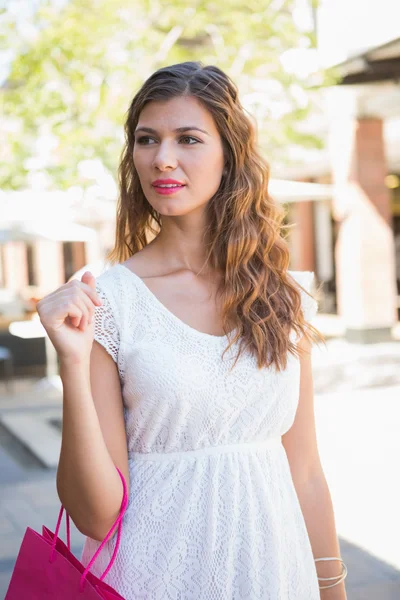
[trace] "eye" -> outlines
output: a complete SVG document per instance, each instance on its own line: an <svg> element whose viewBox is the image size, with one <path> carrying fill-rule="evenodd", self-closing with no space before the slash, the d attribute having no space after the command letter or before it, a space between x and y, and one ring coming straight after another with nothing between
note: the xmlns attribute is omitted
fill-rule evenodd
<svg viewBox="0 0 400 600"><path fill-rule="evenodd" d="M154 139L148 136L142 136L137 139L137 143L143 145L148 145L147 140L151 140Z"/></svg>
<svg viewBox="0 0 400 600"><path fill-rule="evenodd" d="M180 142L182 140L193 140L194 142L194 144L190 143L187 144L190 145L194 145L196 143L201 143L200 141L192 136L183 136L180 138ZM186 143L185 141L184 143Z"/></svg>
<svg viewBox="0 0 400 600"><path fill-rule="evenodd" d="M189 145L193 145L197 143L201 143L200 140L196 139L195 137L186 135L187 136L181 136L180 141L181 143L183 140L183 143ZM154 138L152 138L149 136L140 136L135 142L141 145L152 145L151 142L155 142Z"/></svg>

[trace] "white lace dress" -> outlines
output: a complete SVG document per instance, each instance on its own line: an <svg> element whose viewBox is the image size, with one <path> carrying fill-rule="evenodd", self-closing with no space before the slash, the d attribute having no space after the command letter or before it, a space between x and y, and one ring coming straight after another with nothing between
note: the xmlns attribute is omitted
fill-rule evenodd
<svg viewBox="0 0 400 600"><path fill-rule="evenodd" d="M289 354L287 369L280 373L273 368L258 370L255 358L246 353L229 372L236 353L234 347L221 359L228 338L203 333L186 324L166 308L139 277L122 264L116 264L97 277L97 290L104 303L95 310L95 339L103 345L118 365L124 402L131 485L129 501L117 560L105 579L127 600L320 600L318 582L312 550L281 437L292 425L298 404L300 367L298 359ZM99 575L108 563L115 543L114 536L92 569ZM317 313L317 302L302 292L302 307L307 321ZM87 537L81 560L86 565L100 543ZM289 272L308 291L314 274L310 272Z"/></svg>

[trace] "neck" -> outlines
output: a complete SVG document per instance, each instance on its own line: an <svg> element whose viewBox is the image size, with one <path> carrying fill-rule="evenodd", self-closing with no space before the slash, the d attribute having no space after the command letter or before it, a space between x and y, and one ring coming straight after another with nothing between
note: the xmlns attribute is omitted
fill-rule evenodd
<svg viewBox="0 0 400 600"><path fill-rule="evenodd" d="M160 232L153 242L158 251L162 257L167 258L168 262L172 269L177 270L189 270L195 273L200 273L204 275L210 274L210 268L206 265L207 258L204 237L204 226L185 228L175 221L169 219L164 222Z"/></svg>

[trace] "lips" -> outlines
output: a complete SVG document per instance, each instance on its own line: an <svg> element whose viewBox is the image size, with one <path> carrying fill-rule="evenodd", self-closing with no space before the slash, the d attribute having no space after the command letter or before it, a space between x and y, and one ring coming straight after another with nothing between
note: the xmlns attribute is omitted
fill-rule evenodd
<svg viewBox="0 0 400 600"><path fill-rule="evenodd" d="M184 188L185 184L179 181L172 179L159 179L152 183L153 188L160 194L171 194L176 192Z"/></svg>
<svg viewBox="0 0 400 600"><path fill-rule="evenodd" d="M174 186L178 186L180 187L185 185L184 183L177 180L171 179L159 179L154 181L152 184L155 187L164 187L168 186L169 187Z"/></svg>

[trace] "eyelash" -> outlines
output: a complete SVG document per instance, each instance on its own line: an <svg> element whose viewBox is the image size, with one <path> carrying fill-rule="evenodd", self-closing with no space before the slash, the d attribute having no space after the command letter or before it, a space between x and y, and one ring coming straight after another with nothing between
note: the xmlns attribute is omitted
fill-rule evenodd
<svg viewBox="0 0 400 600"><path fill-rule="evenodd" d="M147 144L142 140L145 140L154 139L149 136L143 136L139 138L138 137L137 143L141 145L149 145L151 144ZM185 135L180 138L180 140L185 139L191 139L195 141L197 143L201 143L200 140L199 140L192 136ZM187 145L196 145L192 143L191 143Z"/></svg>

